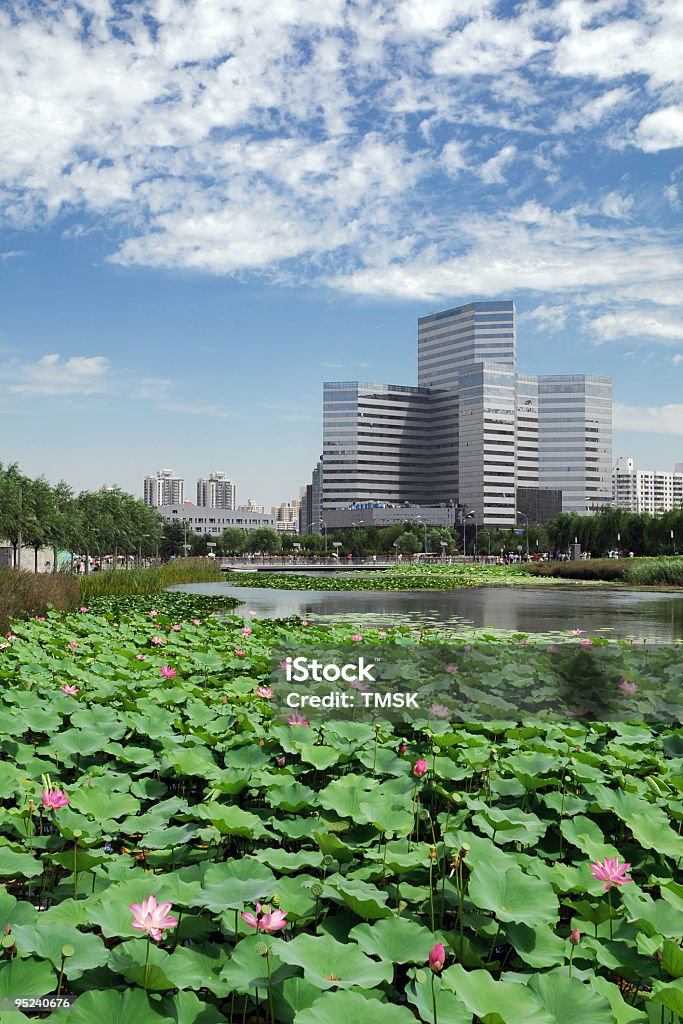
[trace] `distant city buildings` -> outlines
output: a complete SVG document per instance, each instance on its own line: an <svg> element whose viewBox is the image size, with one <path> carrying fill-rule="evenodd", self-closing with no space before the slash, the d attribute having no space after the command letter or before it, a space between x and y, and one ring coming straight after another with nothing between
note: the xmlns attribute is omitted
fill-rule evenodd
<svg viewBox="0 0 683 1024"><path fill-rule="evenodd" d="M470 303L418 319L418 387L358 382L326 383L323 389L323 454L322 517L356 503L373 502L388 505L456 505L480 526L511 528L518 523L518 489L562 492L562 510L586 514L611 501L612 431L611 379L582 374L541 376L516 373L516 308L511 300ZM538 514L546 514L549 497L535 505Z"/></svg>
<svg viewBox="0 0 683 1024"><path fill-rule="evenodd" d="M301 502L299 498L294 500L283 502L278 506L272 506L271 511L276 529L280 532L298 533L299 527L299 514Z"/></svg>
<svg viewBox="0 0 683 1024"><path fill-rule="evenodd" d="M226 473L221 471L214 471L208 476L197 480L197 505L230 510L236 510L236 485L234 481L228 478Z"/></svg>
<svg viewBox="0 0 683 1024"><path fill-rule="evenodd" d="M173 469L159 469L156 474L145 477L143 488L143 499L145 504L154 507L159 507L184 502L184 479L175 475Z"/></svg>
<svg viewBox="0 0 683 1024"><path fill-rule="evenodd" d="M238 511L253 512L259 514L264 514L265 510L264 505L258 503L252 499L248 499L247 503L238 507Z"/></svg>
<svg viewBox="0 0 683 1024"><path fill-rule="evenodd" d="M618 507L634 513L649 513L654 516L683 505L683 463L676 463L674 471L646 470L636 470L634 458L620 457L615 464L613 474L613 503Z"/></svg>

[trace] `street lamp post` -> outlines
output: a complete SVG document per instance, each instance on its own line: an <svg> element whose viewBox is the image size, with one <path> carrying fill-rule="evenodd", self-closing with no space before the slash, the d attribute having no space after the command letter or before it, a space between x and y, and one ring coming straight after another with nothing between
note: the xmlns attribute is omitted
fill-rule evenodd
<svg viewBox="0 0 683 1024"><path fill-rule="evenodd" d="M676 549L674 536L674 532L673 527L670 531L670 535L672 546L672 551L673 555L676 555Z"/></svg>
<svg viewBox="0 0 683 1024"><path fill-rule="evenodd" d="M321 518L320 518L319 522L324 528L325 554L328 550L328 545L327 526L326 522Z"/></svg>
<svg viewBox="0 0 683 1024"><path fill-rule="evenodd" d="M463 557L466 557L466 522L468 518L473 518L476 514L474 510L472 510L463 515L462 523L463 521Z"/></svg>
<svg viewBox="0 0 683 1024"><path fill-rule="evenodd" d="M525 520L526 546L526 550L527 560L529 557L529 524L528 515L516 509L516 516L522 516Z"/></svg>

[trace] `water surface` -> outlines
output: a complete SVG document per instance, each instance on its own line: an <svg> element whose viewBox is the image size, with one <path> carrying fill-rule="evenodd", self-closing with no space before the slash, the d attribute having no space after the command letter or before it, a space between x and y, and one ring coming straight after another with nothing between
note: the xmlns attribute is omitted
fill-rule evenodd
<svg viewBox="0 0 683 1024"><path fill-rule="evenodd" d="M316 622L341 621L360 626L389 626L407 624L456 628L462 625L542 633L580 628L588 634L664 642L683 638L683 594L656 590L627 590L593 587L533 586L483 587L446 591L308 591L237 587L224 583L200 583L175 586L169 589L200 594L224 594L244 602L244 607L236 610L238 614L254 610L262 617L277 618L295 614Z"/></svg>

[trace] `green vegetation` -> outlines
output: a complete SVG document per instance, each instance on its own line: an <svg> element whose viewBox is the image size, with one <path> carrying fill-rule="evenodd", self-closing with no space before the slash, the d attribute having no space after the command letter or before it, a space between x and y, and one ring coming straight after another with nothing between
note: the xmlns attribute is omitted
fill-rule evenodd
<svg viewBox="0 0 683 1024"><path fill-rule="evenodd" d="M208 582L216 582L222 579L220 564L213 559L205 558L180 558L160 565L147 568L100 572L79 578L83 600L88 600L100 596L148 595L161 593L170 586L183 583Z"/></svg>
<svg viewBox="0 0 683 1024"><path fill-rule="evenodd" d="M45 615L50 607L62 611L69 611L77 609L80 603L80 588L77 581L61 574L51 575L29 573L21 570L0 567L0 634L8 629L10 620L26 616Z"/></svg>
<svg viewBox="0 0 683 1024"><path fill-rule="evenodd" d="M549 577L580 581L617 581L636 586L668 586L683 587L683 556L671 557L608 559L595 559L575 561L530 563L523 566L523 570L535 577Z"/></svg>
<svg viewBox="0 0 683 1024"><path fill-rule="evenodd" d="M427 720L409 726L311 719L311 726L287 724L258 689L269 682L273 648L288 640L311 650L329 641L358 650L349 627L211 617L215 603L183 594L93 600L89 612L18 622L0 655L0 880L0 993L16 996L77 995L75 1008L48 1013L49 1024L240 1024L416 1024L574 1024L672 1024L681 1013L683 921L679 867L683 851L683 732L628 725L494 721L471 725ZM442 641L438 635L401 629L363 635L363 640L404 649ZM38 1015L30 1009L0 1014L1 1024L19 1024ZM518 636L520 672L534 648Z"/></svg>
<svg viewBox="0 0 683 1024"><path fill-rule="evenodd" d="M269 588L286 590L339 591L358 591L445 590L487 585L533 584L554 583L552 579L531 578L522 564L500 565L475 564L423 565L415 563L366 573L359 572L345 573L336 572L318 576L301 575L294 572L261 571L248 573L223 573L223 578L233 586Z"/></svg>

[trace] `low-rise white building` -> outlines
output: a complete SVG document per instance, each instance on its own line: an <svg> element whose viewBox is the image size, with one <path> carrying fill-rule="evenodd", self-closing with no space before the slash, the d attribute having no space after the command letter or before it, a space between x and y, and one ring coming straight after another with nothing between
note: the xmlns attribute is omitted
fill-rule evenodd
<svg viewBox="0 0 683 1024"><path fill-rule="evenodd" d="M674 471L654 470L636 470L634 458L622 457L616 461L613 472L613 502L618 507L634 513L649 513L655 516L683 505L683 464L677 463Z"/></svg>
<svg viewBox="0 0 683 1024"><path fill-rule="evenodd" d="M184 503L173 505L166 505L159 508L159 513L166 519L173 521L187 522L188 530L200 535L218 535L228 528L235 527L248 531L265 526L277 528L274 516L236 510L233 511Z"/></svg>

